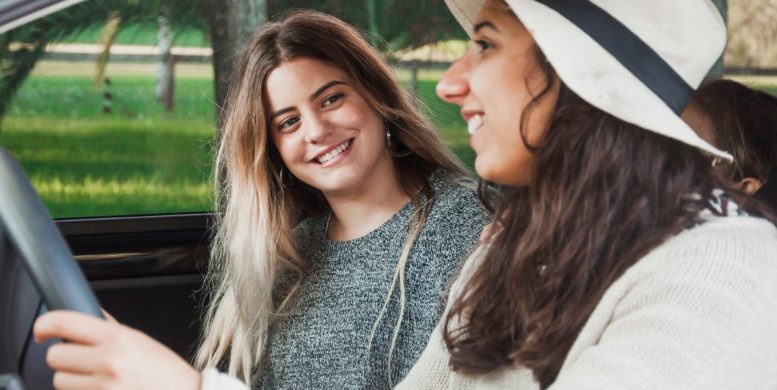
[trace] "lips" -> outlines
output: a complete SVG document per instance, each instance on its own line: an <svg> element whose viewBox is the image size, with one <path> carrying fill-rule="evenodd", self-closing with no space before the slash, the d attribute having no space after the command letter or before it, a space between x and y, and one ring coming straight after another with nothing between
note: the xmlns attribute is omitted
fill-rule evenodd
<svg viewBox="0 0 777 390"><path fill-rule="evenodd" d="M470 135L474 135L477 130L481 127L484 121L483 119L483 115L479 114L477 114L469 117L467 121L467 126L468 132Z"/></svg>
<svg viewBox="0 0 777 390"><path fill-rule="evenodd" d="M352 139L349 139L344 142L338 145L326 152L316 157L314 161L320 164L324 164L329 161L335 158L349 148L352 142Z"/></svg>

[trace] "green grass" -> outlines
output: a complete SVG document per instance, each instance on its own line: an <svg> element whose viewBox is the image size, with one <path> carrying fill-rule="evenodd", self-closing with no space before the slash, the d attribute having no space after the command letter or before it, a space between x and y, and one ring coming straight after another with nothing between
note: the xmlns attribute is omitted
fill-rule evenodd
<svg viewBox="0 0 777 390"><path fill-rule="evenodd" d="M11 150L20 161L54 216L61 217L137 214L206 210L209 206L209 185L211 146L213 135L212 127L204 123L190 120L120 120L113 118L73 119L66 121L56 118L25 119L18 117L9 117L5 121L0 143Z"/></svg>
<svg viewBox="0 0 777 390"><path fill-rule="evenodd" d="M130 25L122 26L115 39L115 44L126 45L157 45L157 26L154 24L135 23ZM205 31L193 28L187 29L174 31L173 38L176 46L203 47L211 47ZM65 43L80 43L95 44L101 42L102 36L102 25L86 29L77 34L65 38L60 42Z"/></svg>
<svg viewBox="0 0 777 390"><path fill-rule="evenodd" d="M50 76L35 73L23 85L3 121L0 133L0 145L10 150L20 161L55 218L74 217L166 213L209 210L211 198L210 172L213 157L214 123L213 86L210 77L179 77L176 81L176 105L174 113L168 115L155 100L153 75L114 76L108 90L113 96L110 114L103 114L103 89L95 90L91 76ZM435 80L426 80L419 83L419 97L431 111L435 123L451 148L470 166L474 155L467 145L465 126L454 106L441 102L434 94Z"/></svg>
<svg viewBox="0 0 777 390"><path fill-rule="evenodd" d="M176 111L168 116L154 98L152 77L116 77L109 89L114 96L111 114L103 113L103 91L96 91L89 77L57 77L35 76L26 81L5 118L0 133L0 145L9 149L19 160L55 217L120 215L207 210L210 204L210 173L215 114L212 102L212 82L200 79L179 79L176 85Z"/></svg>

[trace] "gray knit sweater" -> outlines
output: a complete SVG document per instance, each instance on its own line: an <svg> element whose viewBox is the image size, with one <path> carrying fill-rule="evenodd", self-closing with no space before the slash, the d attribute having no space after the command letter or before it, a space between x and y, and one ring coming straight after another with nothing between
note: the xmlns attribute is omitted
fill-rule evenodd
<svg viewBox="0 0 777 390"><path fill-rule="evenodd" d="M287 313L271 327L267 354L259 385L268 389L372 389L390 388L388 376L388 357L391 335L399 315L399 292L395 291L368 350L369 336L386 297L401 250L409 231L409 222L415 207L409 203L380 227L363 237L343 242L330 241L325 237L328 213L306 219L295 231L301 254L313 264ZM451 276L478 239L480 231L489 219L472 189L465 187L447 172L438 171L428 180L434 192L433 206L413 249L406 267L406 302L402 325L394 349L390 375L392 384L398 383L408 372L422 352L443 308L442 296Z"/></svg>

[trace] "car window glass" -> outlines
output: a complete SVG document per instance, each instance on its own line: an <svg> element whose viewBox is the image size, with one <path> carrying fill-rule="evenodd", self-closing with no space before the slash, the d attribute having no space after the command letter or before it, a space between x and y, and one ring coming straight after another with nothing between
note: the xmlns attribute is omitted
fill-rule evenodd
<svg viewBox="0 0 777 390"><path fill-rule="evenodd" d="M0 87L0 146L9 149L21 163L55 218L107 216L208 211L211 207L211 169L216 136L217 100L214 89L213 41L208 27L209 17L223 10L222 1L209 1L88 0L2 34L2 60L3 81ZM471 165L472 153L467 147L466 132L456 110L434 97L434 85L451 59L456 58L467 44L461 41L430 46L423 46L447 38L465 38L441 2L398 1L393 7L380 7L377 1L368 1L372 7L340 1L306 1L274 2L243 0L230 3L263 8L264 15L276 15L294 8L312 8L327 11L360 27L397 65L397 72L409 89L414 89L453 148ZM397 18L411 10L426 12L428 17Z"/></svg>
<svg viewBox="0 0 777 390"><path fill-rule="evenodd" d="M394 63L398 76L417 96L454 152L471 168L474 154L468 146L466 128L456 108L435 98L434 87L449 63L466 49L466 37L441 1L395 0L352 2L340 0L289 0L284 2L260 0L205 0L194 2L179 0L87 0L0 35L0 145L10 150L21 162L54 217L64 218L209 211L212 200L211 170L216 131L218 97L215 91L214 58L225 51L215 51L209 22L228 6L244 6L264 18L302 7L329 12L359 27ZM777 53L771 7L758 7L771 1L729 2L717 0L718 6L726 6L730 39L720 69L712 74L733 78L772 92L777 92ZM110 55L104 55L105 47L110 47Z"/></svg>

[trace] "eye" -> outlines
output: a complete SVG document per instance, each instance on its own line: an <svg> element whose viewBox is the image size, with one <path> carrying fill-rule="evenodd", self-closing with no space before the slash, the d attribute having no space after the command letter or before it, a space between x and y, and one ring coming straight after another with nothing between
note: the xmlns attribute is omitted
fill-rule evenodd
<svg viewBox="0 0 777 390"><path fill-rule="evenodd" d="M339 93L330 96L323 100L322 107L326 107L331 105L337 102L342 99L343 95L344 94Z"/></svg>
<svg viewBox="0 0 777 390"><path fill-rule="evenodd" d="M282 131L286 130L290 128L300 121L300 118L295 116L296 117L291 117L283 121L278 125L278 129Z"/></svg>
<svg viewBox="0 0 777 390"><path fill-rule="evenodd" d="M479 53L482 53L489 49L493 48L493 45L489 42L485 40L479 39L481 40L476 40L472 41L479 47Z"/></svg>

